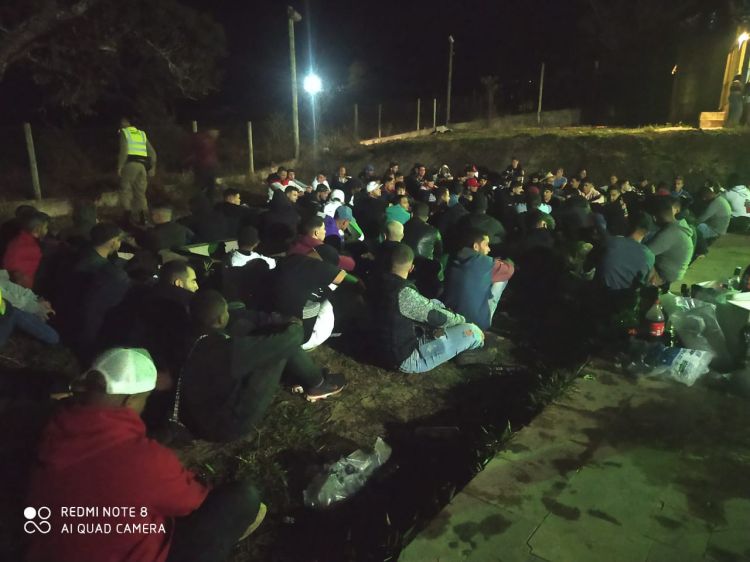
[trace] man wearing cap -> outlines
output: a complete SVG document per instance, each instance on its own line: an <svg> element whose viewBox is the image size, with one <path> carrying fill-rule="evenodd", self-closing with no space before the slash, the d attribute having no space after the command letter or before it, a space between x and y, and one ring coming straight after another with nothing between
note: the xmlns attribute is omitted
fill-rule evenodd
<svg viewBox="0 0 750 562"><path fill-rule="evenodd" d="M145 222L148 207L146 197L148 177L155 177L157 159L156 152L148 140L145 132L131 125L130 119L126 117L121 117L120 146L117 167L117 173L120 178L120 203L125 213L125 218Z"/></svg>
<svg viewBox="0 0 750 562"><path fill-rule="evenodd" d="M331 243L334 247L341 248L342 243L360 241L364 239L363 233L354 219L351 207L344 205L340 205L336 209L332 217L327 215L324 219L326 242Z"/></svg>
<svg viewBox="0 0 750 562"><path fill-rule="evenodd" d="M145 426L139 416L151 391L155 388L157 371L147 351L141 349L113 348L100 355L74 385L75 396L57 411L44 430L37 453L37 462L31 475L27 503L43 515L40 505L48 509L49 533L32 533L26 560L33 562L91 562L105 560L121 562L150 562L210 560L221 561L228 557L235 544L253 532L261 523L266 511L253 486L241 481L222 485L212 490L198 481L170 450L147 438ZM76 532L79 524L94 528L111 528L110 532ZM88 509L85 517L71 514L72 509ZM65 533L63 525L74 531ZM35 514L24 512L32 520Z"/></svg>

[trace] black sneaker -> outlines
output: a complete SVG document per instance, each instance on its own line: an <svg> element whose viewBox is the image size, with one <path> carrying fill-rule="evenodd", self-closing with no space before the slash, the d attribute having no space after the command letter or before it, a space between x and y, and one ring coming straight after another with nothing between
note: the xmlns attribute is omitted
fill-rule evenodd
<svg viewBox="0 0 750 562"><path fill-rule="evenodd" d="M484 347L482 348L465 351L456 356L455 363L460 366L473 365L481 364L482 365L491 365L495 360L497 355L497 351L490 348Z"/></svg>
<svg viewBox="0 0 750 562"><path fill-rule="evenodd" d="M343 375L335 373L326 373L323 380L318 386L308 389L306 392L306 399L310 402L315 402L339 394L347 384Z"/></svg>

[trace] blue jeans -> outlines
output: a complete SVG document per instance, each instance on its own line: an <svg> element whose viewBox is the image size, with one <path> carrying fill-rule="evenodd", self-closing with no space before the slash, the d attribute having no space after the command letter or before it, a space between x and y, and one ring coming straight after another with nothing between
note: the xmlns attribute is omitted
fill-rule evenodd
<svg viewBox="0 0 750 562"><path fill-rule="evenodd" d="M710 240L721 236L709 226L705 223L701 223L697 225L697 230L699 230L703 236L705 240Z"/></svg>
<svg viewBox="0 0 750 562"><path fill-rule="evenodd" d="M419 339L419 345L408 358L404 360L400 366L401 371L407 373L421 373L429 371L455 357L463 351L479 348L483 346L483 336L481 330L474 324L464 323L445 329L445 334L438 338L423 337Z"/></svg>
<svg viewBox="0 0 750 562"><path fill-rule="evenodd" d="M500 281L492 284L491 291L491 296L488 300L489 314L489 319L488 326L492 326L492 320L502 295L504 291L508 284L508 281Z"/></svg>
<svg viewBox="0 0 750 562"><path fill-rule="evenodd" d="M6 311L4 315L0 316L0 346L5 345L15 328L47 344L55 344L59 343L59 334L42 319L35 315L14 307L7 301L5 301Z"/></svg>

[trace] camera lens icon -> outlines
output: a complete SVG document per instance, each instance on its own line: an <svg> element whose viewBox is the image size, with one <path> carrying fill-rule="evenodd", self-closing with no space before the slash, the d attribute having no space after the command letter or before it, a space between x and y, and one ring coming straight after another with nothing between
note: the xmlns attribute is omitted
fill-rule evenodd
<svg viewBox="0 0 750 562"><path fill-rule="evenodd" d="M51 511L49 507L44 506L37 508L29 506L24 509L23 514L25 519L27 519L24 524L24 531L28 534L33 534L37 532L43 534L48 534L51 530L51 525L48 520L51 516Z"/></svg>

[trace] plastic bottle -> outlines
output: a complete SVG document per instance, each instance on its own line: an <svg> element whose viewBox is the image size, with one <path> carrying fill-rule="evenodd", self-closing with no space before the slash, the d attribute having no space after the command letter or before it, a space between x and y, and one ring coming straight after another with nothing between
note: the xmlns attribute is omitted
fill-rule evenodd
<svg viewBox="0 0 750 562"><path fill-rule="evenodd" d="M733 276L728 280L727 285L729 289L737 291L741 290L742 271L742 267L738 266L734 270Z"/></svg>
<svg viewBox="0 0 750 562"><path fill-rule="evenodd" d="M646 325L647 323L648 336L652 338L659 338L663 336L665 329L665 316L659 300L658 298L645 315Z"/></svg>

